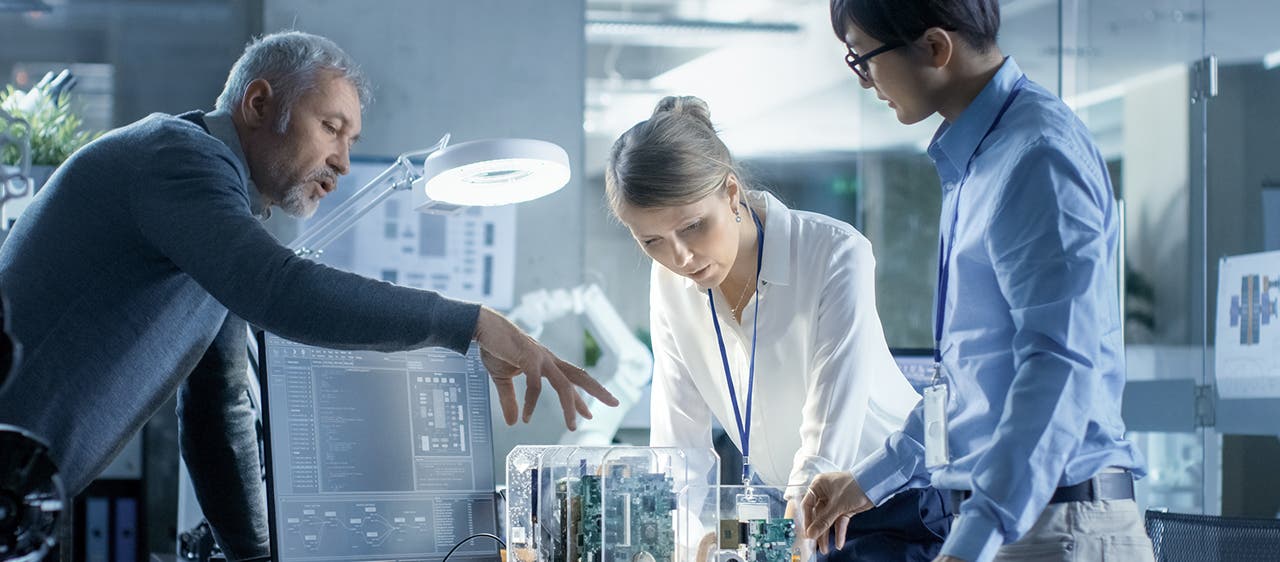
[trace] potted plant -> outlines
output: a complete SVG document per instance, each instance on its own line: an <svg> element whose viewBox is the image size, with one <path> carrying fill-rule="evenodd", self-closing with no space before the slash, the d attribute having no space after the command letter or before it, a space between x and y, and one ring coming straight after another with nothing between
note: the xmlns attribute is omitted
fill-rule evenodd
<svg viewBox="0 0 1280 562"><path fill-rule="evenodd" d="M10 85L0 94L0 111L24 122L29 127L31 163L30 175L34 184L33 194L43 186L55 168L82 146L95 139L103 133L82 130L83 120L72 110L68 93L74 87L76 80L66 69L56 76L49 73L31 89L25 92ZM12 166L20 165L21 156L19 147L6 144L0 152L0 164ZM8 126L13 126L9 120L0 120L0 134L5 133Z"/></svg>

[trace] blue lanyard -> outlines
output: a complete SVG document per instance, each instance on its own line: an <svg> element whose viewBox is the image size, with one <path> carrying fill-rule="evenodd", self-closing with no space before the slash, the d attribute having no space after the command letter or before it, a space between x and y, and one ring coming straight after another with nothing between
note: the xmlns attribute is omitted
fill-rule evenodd
<svg viewBox="0 0 1280 562"><path fill-rule="evenodd" d="M745 425L743 419L732 378L725 345L715 308L712 290L707 290L713 323L717 337L729 394L732 402L743 455L743 485L750 484L750 437L753 390L760 298L758 294L755 300L751 354L749 366L749 374L745 410L746 408ZM762 265L763 247L763 226L756 214L748 205L748 210L757 227L757 261L756 282L758 283Z"/></svg>
<svg viewBox="0 0 1280 562"><path fill-rule="evenodd" d="M1025 86L1027 79L1023 74L1016 83L989 128L980 140L973 155L967 163L964 175L956 188L954 212L951 223L950 236L944 239L940 230L938 278L937 291L935 303L934 359L936 367L942 362L941 343L945 312L946 298L949 281L949 270L951 254L955 244L955 233L958 223L960 192L968 178L977 150L994 130L1013 102ZM950 240L951 244L947 245L945 240Z"/></svg>

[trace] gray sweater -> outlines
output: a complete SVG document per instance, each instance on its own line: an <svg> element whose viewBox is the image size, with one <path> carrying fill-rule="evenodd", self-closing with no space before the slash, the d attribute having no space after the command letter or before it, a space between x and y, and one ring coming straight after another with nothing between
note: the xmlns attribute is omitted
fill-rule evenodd
<svg viewBox="0 0 1280 562"><path fill-rule="evenodd" d="M103 468L194 368L219 331L229 311L256 326L296 341L327 347L392 351L437 345L464 353L472 338L480 307L447 299L435 293L400 287L336 270L296 256L265 231L252 211L247 170L229 147L202 129L198 113L189 119L157 114L111 132L79 151L58 169L0 248L0 286L9 302L11 334L24 346L23 360L0 393L0 422L23 426L47 440L70 493L78 492Z"/></svg>

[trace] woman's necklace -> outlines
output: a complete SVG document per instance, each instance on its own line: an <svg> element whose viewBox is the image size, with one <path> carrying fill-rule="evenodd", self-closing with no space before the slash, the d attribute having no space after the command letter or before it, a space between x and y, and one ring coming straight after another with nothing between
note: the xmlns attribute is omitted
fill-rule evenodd
<svg viewBox="0 0 1280 562"><path fill-rule="evenodd" d="M745 285L741 294L735 306L731 307L734 314L735 318L739 318L746 302L746 297L748 293L748 289L754 285L754 283Z"/></svg>
<svg viewBox="0 0 1280 562"><path fill-rule="evenodd" d="M752 278L752 283L746 285L745 283L741 294L735 305L730 308L735 318L741 318L740 314L744 309L745 304L747 303L746 298L750 288L756 285L758 281L758 275Z"/></svg>

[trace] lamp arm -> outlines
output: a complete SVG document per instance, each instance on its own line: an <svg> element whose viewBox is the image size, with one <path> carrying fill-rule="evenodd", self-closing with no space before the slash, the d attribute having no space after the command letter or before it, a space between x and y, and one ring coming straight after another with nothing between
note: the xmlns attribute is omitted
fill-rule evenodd
<svg viewBox="0 0 1280 562"><path fill-rule="evenodd" d="M445 133L433 147L417 151L403 153L397 159L411 159L420 157L424 158L437 151L444 149L448 144L451 137L451 133Z"/></svg>
<svg viewBox="0 0 1280 562"><path fill-rule="evenodd" d="M412 162L413 158L424 157L444 148L450 139L450 134L446 133L433 147L417 151L403 153L397 157L394 163L328 214L325 218L307 229L288 245L296 254L303 257L316 257L324 247L353 226L357 221L396 191L411 189L414 183L421 179L421 175ZM376 191L376 195L368 203L363 200Z"/></svg>
<svg viewBox="0 0 1280 562"><path fill-rule="evenodd" d="M333 229L335 224L346 221L351 210L377 188L383 186L397 171L403 176L406 172L403 168L401 162L397 161L390 166L317 223L311 226L291 242L290 246L300 255L311 255L319 251L319 246L315 242ZM387 191L393 191L397 182L393 182ZM385 198L385 194L379 194L379 198Z"/></svg>
<svg viewBox="0 0 1280 562"><path fill-rule="evenodd" d="M315 240L308 245L295 248L295 253L304 257L310 257L319 255L325 247L352 227L364 216L396 192L410 188L413 182L406 178L387 185L387 187L367 202L354 211L347 213L341 221L333 223L331 227L313 236Z"/></svg>

